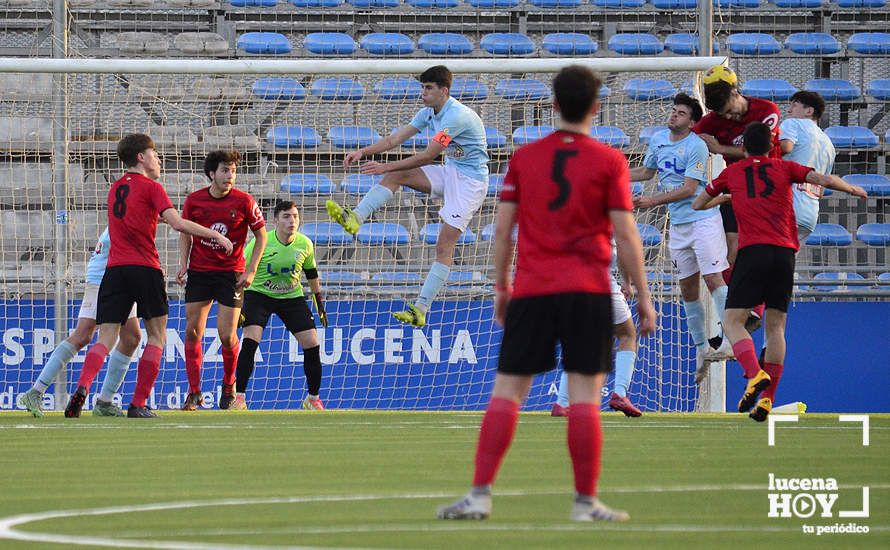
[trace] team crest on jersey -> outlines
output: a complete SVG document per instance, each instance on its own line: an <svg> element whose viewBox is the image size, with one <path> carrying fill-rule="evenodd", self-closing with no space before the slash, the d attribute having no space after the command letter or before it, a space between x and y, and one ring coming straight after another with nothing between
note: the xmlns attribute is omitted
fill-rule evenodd
<svg viewBox="0 0 890 550"><path fill-rule="evenodd" d="M210 227L210 229L218 232L223 235L227 235L227 226L225 223L219 222L214 222Z"/></svg>
<svg viewBox="0 0 890 550"><path fill-rule="evenodd" d="M704 169L704 164L701 162L697 162L695 165L695 169L698 171L703 171Z"/></svg>

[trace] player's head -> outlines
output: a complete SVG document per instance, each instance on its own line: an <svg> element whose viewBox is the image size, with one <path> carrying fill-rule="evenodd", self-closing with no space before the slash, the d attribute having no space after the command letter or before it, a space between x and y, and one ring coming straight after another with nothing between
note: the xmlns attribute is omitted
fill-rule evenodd
<svg viewBox="0 0 890 550"><path fill-rule="evenodd" d="M790 103L788 112L789 118L805 118L818 121L824 112L825 108L825 102L821 95L816 92L806 91L797 91L790 99Z"/></svg>
<svg viewBox="0 0 890 550"><path fill-rule="evenodd" d="M300 223L300 216L296 205L293 201L279 200L275 205L273 211L273 217L275 220L277 230L289 236L295 233L299 227Z"/></svg>
<svg viewBox="0 0 890 550"><path fill-rule="evenodd" d="M224 194L226 194L235 186L237 166L240 162L240 153L235 150L217 150L208 154L204 162L204 173L211 180L211 185Z"/></svg>
<svg viewBox="0 0 890 550"><path fill-rule="evenodd" d="M729 120L739 121L747 114L748 108L748 101L741 95L736 87L724 81L718 81L704 86L705 106L719 116Z"/></svg>
<svg viewBox="0 0 890 550"><path fill-rule="evenodd" d="M130 134L123 137L119 142L117 148L118 157L127 169L137 169L145 173L146 176L156 180L160 175L160 161L155 150L155 144L150 136L143 134Z"/></svg>
<svg viewBox="0 0 890 550"><path fill-rule="evenodd" d="M772 131L767 124L760 122L752 122L746 128L743 133L743 145L746 152L749 156L762 156L768 154L773 145L772 142Z"/></svg>
<svg viewBox="0 0 890 550"><path fill-rule="evenodd" d="M698 100L684 93L678 93L673 100L673 105L668 120L667 126L672 132L683 133L687 132L703 117L703 110Z"/></svg>
<svg viewBox="0 0 890 550"><path fill-rule="evenodd" d="M421 98L425 106L430 107L439 108L446 102L449 97L453 79L452 73L445 65L438 65L429 68L422 73L418 78L422 86Z"/></svg>
<svg viewBox="0 0 890 550"><path fill-rule="evenodd" d="M553 106L560 114L562 121L569 123L582 123L588 121L597 111L599 106L598 98L602 80L596 73L587 67L580 65L569 65L560 70L552 81L553 93Z"/></svg>

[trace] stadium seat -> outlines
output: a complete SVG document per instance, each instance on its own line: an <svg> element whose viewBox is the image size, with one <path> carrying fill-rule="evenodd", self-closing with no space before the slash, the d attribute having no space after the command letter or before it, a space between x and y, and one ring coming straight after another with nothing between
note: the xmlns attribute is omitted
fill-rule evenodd
<svg viewBox="0 0 890 550"><path fill-rule="evenodd" d="M515 129L512 134L512 141L515 146L521 146L533 142L554 132L554 127L547 125L543 125L539 126L535 125L528 125L524 126L521 126Z"/></svg>
<svg viewBox="0 0 890 550"><path fill-rule="evenodd" d="M841 44L831 35L827 33L814 32L812 33L793 33L787 36L784 42L784 46L795 53L802 54L831 54L838 53L841 49Z"/></svg>
<svg viewBox="0 0 890 550"><path fill-rule="evenodd" d="M482 241L490 241L494 238L496 227L496 223L490 223L483 227L480 233L480 237ZM512 233L512 237L515 243L518 237L518 226L514 225Z"/></svg>
<svg viewBox="0 0 890 550"><path fill-rule="evenodd" d="M625 147L630 145L630 138L622 129L614 126L592 126L591 131L591 137L601 142L617 148Z"/></svg>
<svg viewBox="0 0 890 550"><path fill-rule="evenodd" d="M426 244L436 244L441 225L440 223L428 223L420 230L420 240ZM469 229L466 229L457 240L457 245L466 245L476 242L476 236L474 232Z"/></svg>
<svg viewBox="0 0 890 550"><path fill-rule="evenodd" d="M760 0L713 0L713 6L725 9L754 9L758 8L760 4Z"/></svg>
<svg viewBox="0 0 890 550"><path fill-rule="evenodd" d="M661 242L662 238L660 233L653 225L642 223L637 223L637 225L642 243L645 246L658 246Z"/></svg>
<svg viewBox="0 0 890 550"><path fill-rule="evenodd" d="M190 150L198 145L198 139L189 126L173 125L157 125L152 123L149 127L149 132L158 149L162 151L167 150Z"/></svg>
<svg viewBox="0 0 890 550"><path fill-rule="evenodd" d="M486 145L488 149L504 148L507 144L507 137L496 128L485 126Z"/></svg>
<svg viewBox="0 0 890 550"><path fill-rule="evenodd" d="M283 34L272 32L248 32L238 37L237 44L237 48L248 53L263 54L286 54L292 51L291 45L287 37Z"/></svg>
<svg viewBox="0 0 890 550"><path fill-rule="evenodd" d="M303 126L278 126L270 128L267 132L266 137L267 142L277 147L291 147L310 148L317 147L321 142L321 137L314 128Z"/></svg>
<svg viewBox="0 0 890 550"><path fill-rule="evenodd" d="M611 94L611 89L607 86L604 84L600 86L599 93L599 99L602 100L610 96Z"/></svg>
<svg viewBox="0 0 890 550"><path fill-rule="evenodd" d="M310 90L311 94L325 100L341 100L356 101L362 99L364 94L364 90L360 82L356 80L348 78L337 78L329 77L327 78L319 78L313 81Z"/></svg>
<svg viewBox="0 0 890 550"><path fill-rule="evenodd" d="M890 197L890 179L886 175L878 174L850 174L842 177L844 180L853 185L861 186L867 192L870 197Z"/></svg>
<svg viewBox="0 0 890 550"><path fill-rule="evenodd" d="M488 178L488 183L487 196L497 196L499 193L503 184L504 174L490 174Z"/></svg>
<svg viewBox="0 0 890 550"><path fill-rule="evenodd" d="M48 152L52 149L53 139L53 128L52 119L48 117L24 116L0 116L0 148L7 150L18 151L35 150Z"/></svg>
<svg viewBox="0 0 890 550"><path fill-rule="evenodd" d="M591 4L597 7L612 9L636 9L644 6L647 0L591 0Z"/></svg>
<svg viewBox="0 0 890 550"><path fill-rule="evenodd" d="M680 55L697 55L699 47L698 35L693 33L673 33L666 37L664 42L665 48L673 53ZM719 52L719 45L717 40L713 40L713 53Z"/></svg>
<svg viewBox="0 0 890 550"><path fill-rule="evenodd" d="M350 35L344 33L334 32L318 32L305 35L303 42L303 47L307 50L312 53L324 55L329 55L333 54L342 55L352 54L356 51L357 47L356 43Z"/></svg>
<svg viewBox="0 0 890 550"><path fill-rule="evenodd" d="M560 9L568 9L580 7L582 0L527 0L533 7L553 9L557 8Z"/></svg>
<svg viewBox="0 0 890 550"><path fill-rule="evenodd" d="M651 126L645 127L641 129L638 135L639 143L643 145L648 145L653 135L661 131L669 129L666 127L668 126L661 125L657 126Z"/></svg>
<svg viewBox="0 0 890 550"><path fill-rule="evenodd" d="M860 54L885 55L890 54L890 33L884 32L867 32L863 33L855 33L848 38L847 47Z"/></svg>
<svg viewBox="0 0 890 550"><path fill-rule="evenodd" d="M229 2L232 6L239 7L273 7L277 5L278 0L229 0Z"/></svg>
<svg viewBox="0 0 890 550"><path fill-rule="evenodd" d="M373 281L404 282L419 282L423 280L423 278L418 272L394 271L382 271L373 274L370 279Z"/></svg>
<svg viewBox="0 0 890 550"><path fill-rule="evenodd" d="M890 79L874 79L869 82L867 89L867 94L879 100L886 101L890 101Z"/></svg>
<svg viewBox="0 0 890 550"><path fill-rule="evenodd" d="M359 243L371 245L407 245L410 241L410 236L406 228L397 223L385 222L373 222L362 224L356 236Z"/></svg>
<svg viewBox="0 0 890 550"><path fill-rule="evenodd" d="M346 0L349 4L356 8L366 9L389 8L394 8L399 6L401 0Z"/></svg>
<svg viewBox="0 0 890 550"><path fill-rule="evenodd" d="M364 194L368 192L374 184L379 184L382 179L383 175L349 174L342 181L340 187L342 192L354 194Z"/></svg>
<svg viewBox="0 0 890 550"><path fill-rule="evenodd" d="M551 93L549 87L539 80L531 78L512 78L508 79L502 79L497 82L495 88L495 94L507 100L537 100L550 98Z"/></svg>
<svg viewBox="0 0 890 550"><path fill-rule="evenodd" d="M122 53L133 54L161 54L166 52L169 48L169 42L165 36L159 33L152 32L132 31L119 33L116 38L116 43L118 48Z"/></svg>
<svg viewBox="0 0 890 550"><path fill-rule="evenodd" d="M672 99L677 93L677 89L667 80L653 79L643 79L635 78L627 81L624 86L624 91L631 100L643 101Z"/></svg>
<svg viewBox="0 0 890 550"><path fill-rule="evenodd" d="M490 33L483 36L480 42L480 47L491 54L502 55L527 55L535 52L535 45L529 37L523 34L517 33Z"/></svg>
<svg viewBox="0 0 890 550"><path fill-rule="evenodd" d="M868 128L861 126L830 126L824 130L836 148L851 149L864 149L878 146L879 141L878 137Z"/></svg>
<svg viewBox="0 0 890 550"><path fill-rule="evenodd" d="M326 246L331 245L335 246L351 244L354 240L352 236L345 231L340 225L334 222L320 222L316 223L306 223L300 226L299 231L311 239L314 245L319 246ZM325 276L325 282L329 282L329 278Z"/></svg>
<svg viewBox="0 0 890 550"><path fill-rule="evenodd" d="M432 55L466 55L473 51L473 45L469 38L461 34L455 33L427 33L419 37L418 42L418 47L422 50Z"/></svg>
<svg viewBox="0 0 890 550"><path fill-rule="evenodd" d="M450 271L448 277L448 283L469 283L479 281L486 281L487 279L482 273L473 271Z"/></svg>
<svg viewBox="0 0 890 550"><path fill-rule="evenodd" d="M184 32L175 36L174 41L174 47L181 52L186 53L193 54L216 55L228 53L229 49L229 43L220 35L213 32Z"/></svg>
<svg viewBox="0 0 890 550"><path fill-rule="evenodd" d="M652 5L657 9L662 10L692 9L696 8L698 3L697 0L650 0Z"/></svg>
<svg viewBox="0 0 890 550"><path fill-rule="evenodd" d="M434 134L431 128L428 127L403 142L401 146L405 148L423 149L427 147L431 138ZM393 133L399 128L394 128L391 133Z"/></svg>
<svg viewBox="0 0 890 550"><path fill-rule="evenodd" d="M500 8L500 9L517 7L521 0L464 0L470 5L477 8L487 9Z"/></svg>
<svg viewBox="0 0 890 550"><path fill-rule="evenodd" d="M380 140L381 136L372 128L364 126L334 126L330 128L328 135L328 142L337 147L354 149L368 146L375 142Z"/></svg>
<svg viewBox="0 0 890 550"><path fill-rule="evenodd" d="M453 80L450 95L460 101L471 100L485 100L488 95L488 90L486 84L479 79L462 77L455 77Z"/></svg>
<svg viewBox="0 0 890 550"><path fill-rule="evenodd" d="M772 2L778 7L783 8L790 8L794 9L805 8L817 8L822 7L824 0L769 0Z"/></svg>
<svg viewBox="0 0 890 550"><path fill-rule="evenodd" d="M344 0L288 0L291 4L298 8L332 8L337 7L342 4Z"/></svg>
<svg viewBox="0 0 890 550"><path fill-rule="evenodd" d="M295 194L331 194L334 190L334 184L328 176L322 174L312 173L297 173L284 176L279 186L279 190L283 192Z"/></svg>
<svg viewBox="0 0 890 550"><path fill-rule="evenodd" d="M845 8L883 8L886 4L886 0L836 0L838 7Z"/></svg>
<svg viewBox="0 0 890 550"><path fill-rule="evenodd" d="M886 272L882 273L877 276L877 280L879 281L879 284L890 284L890 272Z"/></svg>
<svg viewBox="0 0 890 550"><path fill-rule="evenodd" d="M268 77L264 77L256 80L252 87L252 94L260 99L269 100L303 100L306 96L306 90L298 81L292 78Z"/></svg>
<svg viewBox="0 0 890 550"><path fill-rule="evenodd" d="M457 7L460 3L460 0L407 0L408 4L416 8L427 9L445 9Z"/></svg>
<svg viewBox="0 0 890 550"><path fill-rule="evenodd" d="M211 8L217 6L217 0L166 0L166 4L172 7L189 8ZM69 0L68 5L71 7L87 7L97 2L99 0Z"/></svg>
<svg viewBox="0 0 890 550"><path fill-rule="evenodd" d="M416 99L420 97L422 86L420 82L415 78L407 77L386 77L378 83L374 85L374 91L381 99L388 100L395 100Z"/></svg>
<svg viewBox="0 0 890 550"><path fill-rule="evenodd" d="M782 47L774 37L768 34L760 33L737 33L729 36L725 43L732 53L743 55L769 55L779 53Z"/></svg>
<svg viewBox="0 0 890 550"><path fill-rule="evenodd" d="M854 272L819 272L812 278L817 281L831 281L840 282L840 284L814 284L812 287L813 290L829 292L831 291L846 290L848 287L842 283L847 280L864 280L863 276Z"/></svg>
<svg viewBox="0 0 890 550"><path fill-rule="evenodd" d="M242 150L249 150L253 151L259 149L259 139L254 132L254 127L243 125L218 125L204 128L202 132L202 139L204 143L208 148L217 149L229 149L234 148Z"/></svg>
<svg viewBox="0 0 890 550"><path fill-rule="evenodd" d="M410 55L415 49L413 41L406 35L399 33L371 33L364 36L360 42L361 48L373 55L388 55L392 56L405 55Z"/></svg>
<svg viewBox="0 0 890 550"><path fill-rule="evenodd" d="M787 100L795 93L799 90L786 80L782 79L752 79L744 82L741 88L743 95L775 101L783 101Z"/></svg>
<svg viewBox="0 0 890 550"><path fill-rule="evenodd" d="M557 55L589 55L594 53L598 50L598 45L589 35L578 33L551 33L544 36L542 42L542 48L551 53Z"/></svg>
<svg viewBox="0 0 890 550"><path fill-rule="evenodd" d="M805 83L804 88L806 91L817 92L827 101L848 101L856 99L861 96L860 90L851 81L840 79L812 79Z"/></svg>
<svg viewBox="0 0 890 550"><path fill-rule="evenodd" d="M806 238L806 244L812 246L845 246L852 243L852 236L846 228L838 224L830 223L818 223L811 234Z"/></svg>
<svg viewBox="0 0 890 550"><path fill-rule="evenodd" d="M190 92L195 98L202 99L221 100L219 99L236 100L247 99L249 95L249 91L239 80L223 77L213 77L209 78L197 78L193 83ZM184 96L187 90L181 90Z"/></svg>
<svg viewBox="0 0 890 550"><path fill-rule="evenodd" d="M645 33L620 33L612 36L608 42L608 49L622 55L657 55L664 51L664 44L654 35Z"/></svg>
<svg viewBox="0 0 890 550"><path fill-rule="evenodd" d="M885 246L890 245L890 223L869 223L861 225L857 230L856 235L857 240L872 246Z"/></svg>

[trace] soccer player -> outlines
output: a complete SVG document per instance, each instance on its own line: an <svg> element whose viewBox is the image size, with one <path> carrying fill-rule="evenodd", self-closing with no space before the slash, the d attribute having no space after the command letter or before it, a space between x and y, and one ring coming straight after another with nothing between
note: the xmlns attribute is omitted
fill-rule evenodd
<svg viewBox="0 0 890 550"><path fill-rule="evenodd" d="M183 206L182 217L221 232L232 241L234 248L231 255L223 253L223 249L212 240L180 234L180 268L177 274L177 283L185 284L186 332L184 347L189 390L181 410L194 411L202 404L201 382L202 342L207 320L213 301L218 303L217 322L224 370L219 407L226 410L234 399L235 372L239 344L236 331L243 301L243 290L252 283L267 239L264 220L261 210L251 195L234 187L240 155L237 151L212 151L204 160L204 172L210 181L210 185L188 195ZM250 261L246 262L242 252L250 229L255 237Z"/></svg>
<svg viewBox="0 0 890 550"><path fill-rule="evenodd" d="M54 349L31 389L21 396L21 404L35 417L43 417L41 405L43 395L58 373L77 353L91 341L96 331L96 309L99 286L106 267L110 245L110 238L107 227L101 234L87 265L85 280L86 284L74 332ZM93 411L94 416L125 416L120 408L111 400L123 381L134 353L141 338L135 305L130 311L128 319L120 331L120 338L109 360L109 366ZM71 399L65 411L65 417L79 417L85 400ZM77 390L85 399L92 382L92 376L87 380L82 373L77 385Z"/></svg>
<svg viewBox="0 0 890 550"><path fill-rule="evenodd" d="M799 248L796 223L793 208L792 188L795 182L805 182L846 192L861 198L868 196L861 187L851 185L837 176L820 174L811 168L789 161L768 157L772 138L771 127L762 123L752 123L743 133L743 144L748 157L728 167L693 200L693 208L698 210L713 206L713 198L723 193L730 193L739 228L739 254L736 268L729 286L724 330L733 345L733 350L745 373L748 383L738 406L739 412L750 412L749 416L760 423L769 415L783 369L786 345L784 333L788 305L792 294L795 253ZM744 327L749 309L759 303L766 303L765 330L769 342L762 370L758 362L751 337Z"/></svg>
<svg viewBox="0 0 890 550"><path fill-rule="evenodd" d="M699 383L705 377L709 348L705 306L700 299L700 278L703 278L715 305L719 317L722 322L728 290L721 273L729 267L726 242L720 218L716 210L696 211L691 208L692 199L703 190L708 181L708 145L691 130L702 118L703 111L699 101L681 92L674 99L672 109L667 121L668 129L655 134L650 141L642 166L630 170L631 181L649 180L658 172L660 193L652 196L639 196L634 201L635 208L644 209L667 205L670 222L669 250L673 264L679 275L679 284L688 326L696 351L695 382ZM725 355L731 351L728 340L722 343L724 349L718 351Z"/></svg>
<svg viewBox="0 0 890 550"><path fill-rule="evenodd" d="M247 409L245 392L255 365L255 356L265 326L273 313L278 316L303 349L304 357L304 372L309 393L302 403L303 409L324 411L323 403L319 396L322 376L319 342L313 317L303 293L300 273L305 272L323 326L328 327L312 240L298 231L300 219L296 205L290 201L279 201L274 208L275 227L261 256L260 267L254 280L245 292L243 310L243 338L237 365L236 396L231 408L240 410ZM257 241L253 240L245 248L245 254L252 254Z"/></svg>
<svg viewBox="0 0 890 550"><path fill-rule="evenodd" d="M117 147L118 156L127 170L111 187L108 194L108 228L112 244L106 269L99 289L96 321L100 328L98 341L90 347L84 362L82 376L94 377L102 365L110 347L114 343L134 303L147 331L147 342L137 366L136 390L126 416L133 418L149 418L157 416L145 405L159 371L166 335L168 307L164 278L155 241L158 217L176 230L215 241L229 254L232 250L232 242L219 232L182 218L173 206L163 186L156 180L160 176L161 164L151 138L144 134L129 134L120 140ZM75 394L72 399L86 397Z"/></svg>
<svg viewBox="0 0 890 550"><path fill-rule="evenodd" d="M642 263L642 247L633 216L627 160L622 153L589 137L593 118L599 107L597 96L602 80L586 67L575 65L563 68L553 80L553 109L561 115L558 131L516 151L510 161L497 212L494 257L496 273L495 320L504 326L498 369L491 398L482 422L475 460L475 473L471 491L463 498L438 510L439 519L485 519L491 514L491 486L514 435L520 403L526 398L533 376L554 368L556 342L561 342L569 392L568 445L574 469L576 495L570 518L577 521L626 521L628 513L607 507L595 497L602 443L599 409L600 391L605 374L611 370L612 324L610 301L610 240L614 230L620 266L638 289L638 310L641 334L647 335L655 329L656 314L652 305ZM518 253L513 291L509 283L514 245L512 235L513 222L519 222Z"/></svg>
<svg viewBox="0 0 890 550"><path fill-rule="evenodd" d="M433 66L418 76L422 86L421 98L425 107L419 110L409 124L370 146L351 153L343 160L346 168L365 157L391 150L428 127L433 134L426 149L410 157L390 163L366 162L359 168L362 174L385 174L380 184L374 185L353 210L347 210L329 199L326 204L329 215L349 233L355 235L363 222L390 199L401 185L444 199L443 207L439 211L442 221L436 243L436 259L427 275L418 297L406 310L393 315L400 321L418 327L425 326L427 313L435 296L447 281L452 263L455 245L474 214L483 203L487 192L488 158L483 122L476 113L450 96L452 73L446 66ZM432 164L443 151L445 155L445 165Z"/></svg>

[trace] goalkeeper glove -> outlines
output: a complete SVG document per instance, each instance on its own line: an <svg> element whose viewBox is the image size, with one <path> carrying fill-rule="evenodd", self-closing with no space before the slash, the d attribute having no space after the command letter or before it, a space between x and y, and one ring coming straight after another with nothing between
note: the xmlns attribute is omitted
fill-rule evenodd
<svg viewBox="0 0 890 550"><path fill-rule="evenodd" d="M323 298L321 292L313 293L313 300L315 304L321 322L323 327L326 328L328 327L328 318L324 306Z"/></svg>

